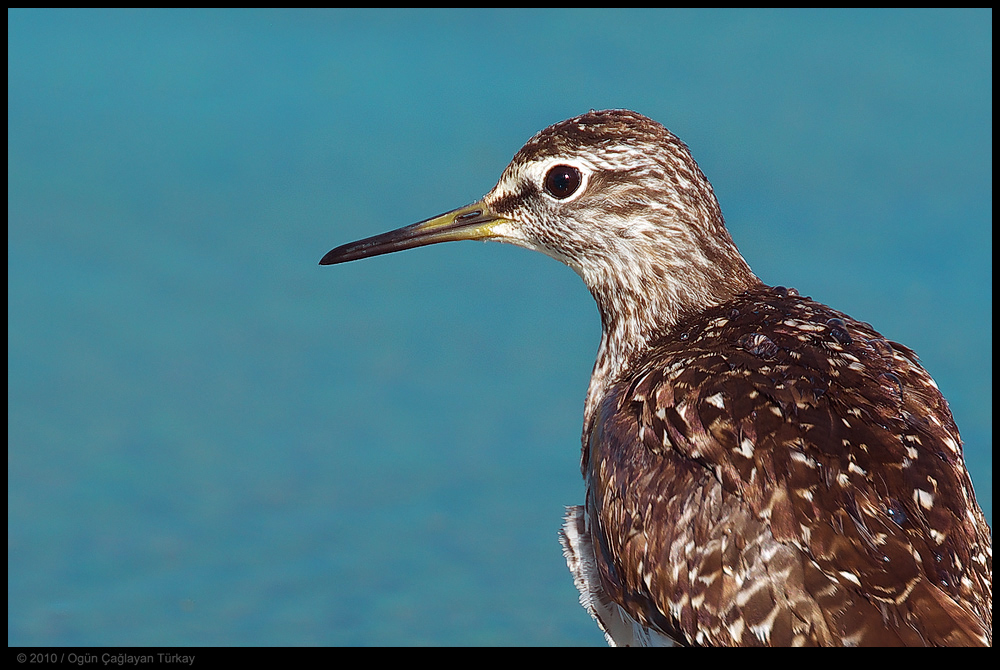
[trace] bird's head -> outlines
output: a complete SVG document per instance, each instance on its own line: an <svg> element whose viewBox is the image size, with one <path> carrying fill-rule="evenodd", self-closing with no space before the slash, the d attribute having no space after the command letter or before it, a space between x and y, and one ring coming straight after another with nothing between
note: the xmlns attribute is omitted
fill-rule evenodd
<svg viewBox="0 0 1000 670"><path fill-rule="evenodd" d="M598 303L606 329L626 328L619 338L639 344L663 328L668 328L685 312L717 304L756 281L727 233L714 192L684 143L657 122L628 110L594 111L550 126L529 140L504 171L495 187L478 202L403 228L338 247L325 255L320 264L332 264L440 242L459 240L495 240L540 251L572 267L582 277Z"/></svg>

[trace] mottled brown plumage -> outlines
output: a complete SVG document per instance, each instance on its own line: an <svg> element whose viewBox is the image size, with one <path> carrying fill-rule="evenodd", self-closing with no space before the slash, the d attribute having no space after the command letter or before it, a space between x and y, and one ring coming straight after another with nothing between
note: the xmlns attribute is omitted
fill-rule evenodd
<svg viewBox="0 0 1000 670"><path fill-rule="evenodd" d="M787 289L758 286L681 322L609 389L593 419L582 464L590 484L587 503L603 586L631 617L687 643L736 645L845 644L877 645L984 644L992 638L991 540L963 464L958 433L945 401L910 349L886 340L869 326Z"/></svg>
<svg viewBox="0 0 1000 670"><path fill-rule="evenodd" d="M477 203L421 223L334 249L320 262L330 264L453 239L490 239L539 250L565 263L580 274L598 304L604 329L585 405L582 468L587 485L586 504L570 509L560 538L582 602L613 644L759 645L987 645L992 643L992 540L964 465L959 434L945 400L912 351L887 340L867 325L787 289L767 287L751 272L727 233L713 190L681 141L655 121L625 109L587 113L541 131L518 152L495 188Z"/></svg>

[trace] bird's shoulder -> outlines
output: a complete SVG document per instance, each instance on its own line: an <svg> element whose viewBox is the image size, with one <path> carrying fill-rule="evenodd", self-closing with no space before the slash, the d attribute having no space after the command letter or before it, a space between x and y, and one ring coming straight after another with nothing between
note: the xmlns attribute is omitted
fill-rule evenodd
<svg viewBox="0 0 1000 670"><path fill-rule="evenodd" d="M760 286L712 309L684 319L609 389L590 429L586 454L591 514L597 518L599 551L620 558L603 577L629 609L655 626L693 641L715 629L716 641L785 637L790 641L858 641L881 620L889 636L880 642L973 642L986 637L992 626L991 539L964 465L959 434L945 399L911 350L885 338L869 325L787 289ZM743 582L769 574L773 587L745 591ZM746 599L737 609L748 619L727 621L736 599ZM802 590L800 594L779 593L783 581ZM751 631L754 611L759 612L758 629ZM818 614L827 607L843 616Z"/></svg>

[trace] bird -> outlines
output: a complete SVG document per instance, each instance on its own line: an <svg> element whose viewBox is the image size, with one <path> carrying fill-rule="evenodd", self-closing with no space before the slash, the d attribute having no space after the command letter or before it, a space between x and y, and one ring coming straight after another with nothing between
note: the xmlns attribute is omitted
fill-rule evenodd
<svg viewBox="0 0 1000 670"><path fill-rule="evenodd" d="M992 538L963 458L962 440L946 400L911 348L886 339L870 325L786 287L766 285L753 273L727 230L714 190L683 142L657 121L626 109L587 112L541 130L518 151L491 191L472 204L409 226L337 247L319 261L325 266L446 241L493 240L542 252L569 266L580 276L597 303L603 330L584 405L580 463L586 490L584 504L568 507L559 538L582 603L612 646L992 646Z"/></svg>

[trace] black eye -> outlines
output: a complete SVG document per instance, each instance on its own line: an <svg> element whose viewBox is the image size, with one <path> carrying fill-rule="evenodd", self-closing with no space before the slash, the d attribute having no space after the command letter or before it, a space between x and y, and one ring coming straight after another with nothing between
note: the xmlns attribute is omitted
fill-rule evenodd
<svg viewBox="0 0 1000 670"><path fill-rule="evenodd" d="M577 168L567 165L556 165L550 169L546 175L544 185L545 189L549 194L558 199L564 199L569 197L577 191L582 182L582 176L580 172Z"/></svg>

